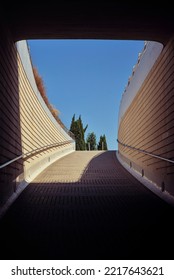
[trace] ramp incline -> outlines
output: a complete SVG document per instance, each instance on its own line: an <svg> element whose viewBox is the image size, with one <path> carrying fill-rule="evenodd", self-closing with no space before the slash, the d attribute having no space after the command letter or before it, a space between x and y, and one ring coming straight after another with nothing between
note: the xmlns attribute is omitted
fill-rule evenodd
<svg viewBox="0 0 174 280"><path fill-rule="evenodd" d="M174 248L173 241L174 232L172 224L173 218L173 208L145 187L121 166L116 157L116 151L81 151L77 151L58 160L52 164L33 180L20 195L0 221L0 225L1 239L4 245L0 251L1 259L170 259L170 253Z"/></svg>

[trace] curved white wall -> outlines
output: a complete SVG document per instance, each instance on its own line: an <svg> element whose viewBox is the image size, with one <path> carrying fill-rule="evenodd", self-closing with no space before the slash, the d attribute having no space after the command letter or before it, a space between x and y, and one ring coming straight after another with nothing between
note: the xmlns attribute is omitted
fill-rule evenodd
<svg viewBox="0 0 174 280"><path fill-rule="evenodd" d="M126 87L124 92L123 92L120 104L119 111L119 115L118 119L119 125L121 120L121 119L128 108L132 102L139 90L144 81L160 54L163 48L163 46L161 43L149 41L145 41L144 46L144 47L141 53L139 53L138 60L134 67L133 68L132 74L129 79Z"/></svg>
<svg viewBox="0 0 174 280"><path fill-rule="evenodd" d="M26 41L21 41L16 43L18 52L18 69L19 89L20 111L20 116L22 147L23 154L28 153L33 150L39 149L42 147L58 143L56 147L45 149L38 153L33 154L32 156L24 157L24 176L25 180L30 181L39 173L50 164L59 158L75 150L75 142L66 132L59 124L55 119L42 98L37 88L34 77L33 73L32 64L28 48Z"/></svg>
<svg viewBox="0 0 174 280"><path fill-rule="evenodd" d="M130 80L129 84L124 92L120 106L119 119L118 140L123 144L118 144L119 156L132 170L136 170L141 176L151 181L160 188L163 192L165 191L171 195L174 195L174 189L173 185L174 179L174 166L173 162L174 156L174 113L173 109L174 103L174 88L173 84L174 66L174 38L172 38L164 47L160 44L156 42L148 42L140 57L140 60L136 67L135 71ZM149 156L151 153L158 157ZM138 149L148 153L141 153ZM129 147L136 147L136 150Z"/></svg>

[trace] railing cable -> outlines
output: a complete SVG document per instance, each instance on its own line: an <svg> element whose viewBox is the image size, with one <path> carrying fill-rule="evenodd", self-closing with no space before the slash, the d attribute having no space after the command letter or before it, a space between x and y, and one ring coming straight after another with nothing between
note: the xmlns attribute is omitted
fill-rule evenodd
<svg viewBox="0 0 174 280"><path fill-rule="evenodd" d="M39 151L44 151L44 149L48 149L53 148L59 146L60 146L71 143L75 142L72 140L68 140L70 141L58 142L48 145L44 145L46 146L39 147L28 152L20 155L9 161L1 165L0 164L0 169L1 169L20 159L23 158L28 157L30 155L34 154Z"/></svg>
<svg viewBox="0 0 174 280"><path fill-rule="evenodd" d="M139 152L143 153L152 157L153 157L169 162L174 164L174 160L171 160L160 156L155 154L141 149L128 145L124 143L123 143L117 139L117 142L121 145L130 149L135 150Z"/></svg>

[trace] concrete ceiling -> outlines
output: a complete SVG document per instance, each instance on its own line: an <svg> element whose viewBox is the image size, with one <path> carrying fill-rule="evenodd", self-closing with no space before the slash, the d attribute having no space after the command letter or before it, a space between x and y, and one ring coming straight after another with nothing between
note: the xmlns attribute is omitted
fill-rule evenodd
<svg viewBox="0 0 174 280"><path fill-rule="evenodd" d="M51 1L32 4L30 1L26 2L11 2L1 5L1 21L3 25L8 25L9 29L10 29L15 41L23 39L95 39L146 40L150 40L159 41L165 44L170 37L174 34L174 18L172 6L170 6L164 3L160 4L150 5L145 1L141 1L140 4L126 4L122 1L123 4L116 2L107 1L103 2L89 1L65 1L52 2Z"/></svg>

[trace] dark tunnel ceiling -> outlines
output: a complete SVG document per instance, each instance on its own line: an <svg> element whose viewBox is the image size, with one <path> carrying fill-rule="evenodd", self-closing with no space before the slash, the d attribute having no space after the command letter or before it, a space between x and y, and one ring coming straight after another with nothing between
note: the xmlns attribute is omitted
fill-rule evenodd
<svg viewBox="0 0 174 280"><path fill-rule="evenodd" d="M157 2L154 6L150 5L145 1L135 5L115 2L105 1L107 2L67 1L58 1L53 4L49 1L37 5L35 1L34 6L30 1L23 4L16 5L11 2L7 4L1 4L1 21L3 25L7 25L11 32L15 41L23 39L105 39L148 40L159 41L165 44L169 38L174 34L174 19L172 6L168 5L164 3L160 4Z"/></svg>

